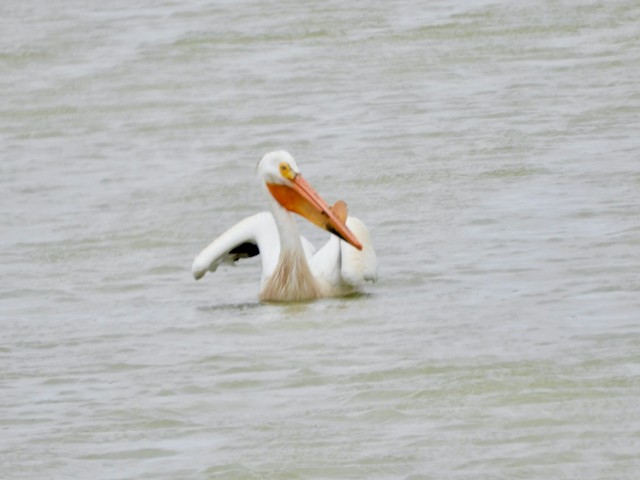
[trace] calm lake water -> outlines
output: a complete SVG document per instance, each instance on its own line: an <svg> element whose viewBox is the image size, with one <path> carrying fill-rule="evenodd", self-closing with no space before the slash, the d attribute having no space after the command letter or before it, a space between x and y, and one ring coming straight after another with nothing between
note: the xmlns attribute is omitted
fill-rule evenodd
<svg viewBox="0 0 640 480"><path fill-rule="evenodd" d="M460 1L339 2L63 1L35 0L0 4L0 451L2 479L501 479L636 479L640 470L640 3L631 0L546 2ZM380 262L380 280L358 296L292 305L258 303L260 265L255 259L194 281L189 270L194 255L232 224L267 207L254 167L263 154L278 147L291 151L307 178L330 203L342 197L371 230ZM300 223L317 244L327 239L321 231Z"/></svg>

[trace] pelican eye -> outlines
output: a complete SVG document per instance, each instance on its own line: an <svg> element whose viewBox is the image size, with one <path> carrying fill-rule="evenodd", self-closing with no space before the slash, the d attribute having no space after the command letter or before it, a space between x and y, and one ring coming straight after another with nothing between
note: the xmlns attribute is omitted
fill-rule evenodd
<svg viewBox="0 0 640 480"><path fill-rule="evenodd" d="M292 180L295 178L296 174L292 169L290 165L286 162L281 162L279 166L280 172L283 177L287 179Z"/></svg>

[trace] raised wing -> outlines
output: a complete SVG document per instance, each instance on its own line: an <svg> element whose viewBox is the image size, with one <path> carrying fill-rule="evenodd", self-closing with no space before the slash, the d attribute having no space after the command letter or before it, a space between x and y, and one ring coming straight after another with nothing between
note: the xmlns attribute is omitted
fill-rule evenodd
<svg viewBox="0 0 640 480"><path fill-rule="evenodd" d="M349 228L363 245L361 252L344 241L340 241L340 251L341 259L340 274L342 281L354 287L360 286L366 281L376 281L378 277L378 262L369 231L363 222L356 217L348 217L346 223Z"/></svg>
<svg viewBox="0 0 640 480"><path fill-rule="evenodd" d="M263 273L272 271L276 264L279 254L279 236L275 222L270 212L262 212L246 218L227 230L217 238L199 254L195 257L192 267L193 276L197 280L203 277L207 271L214 272L221 263L233 263L239 259L251 257L261 254Z"/></svg>
<svg viewBox="0 0 640 480"><path fill-rule="evenodd" d="M311 259L310 266L315 276L328 284L335 294L342 294L350 292L357 288L367 281L376 281L378 277L377 271L378 267L376 256L367 227L357 217L348 217L346 221L347 226L357 238L364 248L360 251L333 234L329 240Z"/></svg>

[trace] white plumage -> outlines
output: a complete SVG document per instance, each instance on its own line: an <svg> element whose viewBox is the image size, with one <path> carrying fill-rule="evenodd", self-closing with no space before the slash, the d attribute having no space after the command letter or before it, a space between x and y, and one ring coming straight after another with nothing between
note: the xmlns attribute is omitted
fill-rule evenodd
<svg viewBox="0 0 640 480"><path fill-rule="evenodd" d="M217 238L196 257L191 268L195 279L200 279L209 271L214 272L221 263L232 263L241 258L260 255L262 266L260 299L264 301L299 301L331 296L345 295L354 292L367 281L375 281L377 277L377 259L367 227L357 217L347 217L345 202L338 202L331 208L302 177L295 161L287 152L277 151L265 155L259 163L257 169L267 187L271 211L258 213L239 222ZM316 252L310 241L300 235L292 212L298 213L322 228L334 233L326 244Z"/></svg>

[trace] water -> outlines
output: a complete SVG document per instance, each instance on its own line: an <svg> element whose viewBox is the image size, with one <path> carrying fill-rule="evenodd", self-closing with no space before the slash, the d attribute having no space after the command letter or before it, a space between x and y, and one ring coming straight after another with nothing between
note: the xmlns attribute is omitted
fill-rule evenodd
<svg viewBox="0 0 640 480"><path fill-rule="evenodd" d="M640 169L640 6L633 1L567 2L323 2L313 6L292 2L49 2L33 0L0 5L0 180L3 192L0 213L0 469L3 479L350 478L464 479L490 478L631 479L640 471ZM292 151L307 177L330 202L342 197L372 231L380 262L380 281L356 297L296 305L258 304L259 262L251 261L193 282L189 269L194 255L227 226L266 207L253 170L260 156L276 147ZM300 225L318 243L326 238L311 226Z"/></svg>

